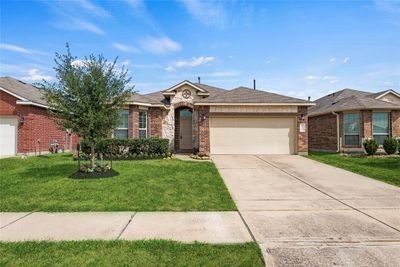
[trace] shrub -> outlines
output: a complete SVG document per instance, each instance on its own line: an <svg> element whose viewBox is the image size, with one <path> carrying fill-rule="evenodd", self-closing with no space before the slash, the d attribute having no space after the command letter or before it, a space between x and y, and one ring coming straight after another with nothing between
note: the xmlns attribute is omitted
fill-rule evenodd
<svg viewBox="0 0 400 267"><path fill-rule="evenodd" d="M150 138L146 138L140 139L136 138L134 139L105 139L100 142L96 145L95 150L96 154L103 156L104 159L147 159L162 158L169 157L171 154L169 147L169 139ZM86 140L81 140L81 148L82 152L86 154L90 154L90 146Z"/></svg>
<svg viewBox="0 0 400 267"><path fill-rule="evenodd" d="M364 141L363 144L365 150L368 155L373 155L375 154L377 150L379 145L376 140L372 139L368 139Z"/></svg>
<svg viewBox="0 0 400 267"><path fill-rule="evenodd" d="M397 149L398 145L398 141L394 138L390 137L386 137L384 140L383 147L386 153L390 155L395 153Z"/></svg>

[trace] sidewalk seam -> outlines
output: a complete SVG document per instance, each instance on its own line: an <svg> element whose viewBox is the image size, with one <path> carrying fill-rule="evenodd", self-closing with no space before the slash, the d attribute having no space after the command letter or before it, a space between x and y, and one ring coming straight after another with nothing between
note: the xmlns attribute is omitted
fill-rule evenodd
<svg viewBox="0 0 400 267"><path fill-rule="evenodd" d="M123 228L117 237L116 240L119 240L121 236L131 222L137 213L138 212L134 212L131 216L129 220L125 226Z"/></svg>
<svg viewBox="0 0 400 267"><path fill-rule="evenodd" d="M36 211L31 211L33 212L30 212L27 214L7 224L1 227L0 228L1 229L2 229L12 224L13 224L18 221L21 220L34 213Z"/></svg>
<svg viewBox="0 0 400 267"><path fill-rule="evenodd" d="M350 208L353 210L365 215L385 225L398 232L400 232L400 230L372 216L367 213L363 212L363 211L352 206L329 194L307 182L293 174L289 172L284 170L278 166L258 156L255 156L259 159L271 166L279 170L296 179L303 183L333 199Z"/></svg>
<svg viewBox="0 0 400 267"><path fill-rule="evenodd" d="M258 243L255 237L247 223L239 210L237 211L241 219L248 231L251 237L254 242Z"/></svg>

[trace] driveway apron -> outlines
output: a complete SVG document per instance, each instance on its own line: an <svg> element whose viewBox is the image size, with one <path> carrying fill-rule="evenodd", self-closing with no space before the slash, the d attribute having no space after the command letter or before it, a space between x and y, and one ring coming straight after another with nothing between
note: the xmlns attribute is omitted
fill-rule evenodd
<svg viewBox="0 0 400 267"><path fill-rule="evenodd" d="M246 155L214 155L213 160L216 165L235 201L243 218L255 239L260 244L267 266L400 266L400 189L396 187L353 173L298 156Z"/></svg>

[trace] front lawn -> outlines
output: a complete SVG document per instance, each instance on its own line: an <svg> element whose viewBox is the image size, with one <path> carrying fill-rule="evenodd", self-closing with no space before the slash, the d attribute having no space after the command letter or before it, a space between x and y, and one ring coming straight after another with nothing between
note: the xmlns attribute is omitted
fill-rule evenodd
<svg viewBox="0 0 400 267"><path fill-rule="evenodd" d="M213 245L196 243L194 244L186 244L170 241L155 241L74 241L52 242L43 241L37 242L0 243L0 265L3 266L264 266L262 255L256 243L250 243L230 245Z"/></svg>
<svg viewBox="0 0 400 267"><path fill-rule="evenodd" d="M91 179L72 179L68 177L77 170L77 163L69 154L32 157L26 159L16 158L0 159L0 211L87 211L217 211L236 210L236 207L214 164L209 162L193 162L170 159L135 161L113 161L114 169L121 174L113 178Z"/></svg>
<svg viewBox="0 0 400 267"><path fill-rule="evenodd" d="M309 152L308 158L316 160L330 165L348 170L362 175L382 181L393 185L400 186L400 157L396 156L388 157L381 157L377 156L371 157L357 157L343 156L339 154L319 152Z"/></svg>

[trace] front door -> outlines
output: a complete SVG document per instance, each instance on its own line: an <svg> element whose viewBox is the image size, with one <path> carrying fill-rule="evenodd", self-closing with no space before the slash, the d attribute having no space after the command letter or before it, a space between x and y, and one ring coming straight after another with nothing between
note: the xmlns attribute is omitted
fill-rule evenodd
<svg viewBox="0 0 400 267"><path fill-rule="evenodd" d="M180 111L179 131L180 135L179 149L183 150L187 150L192 149L192 113L189 109L185 109Z"/></svg>

